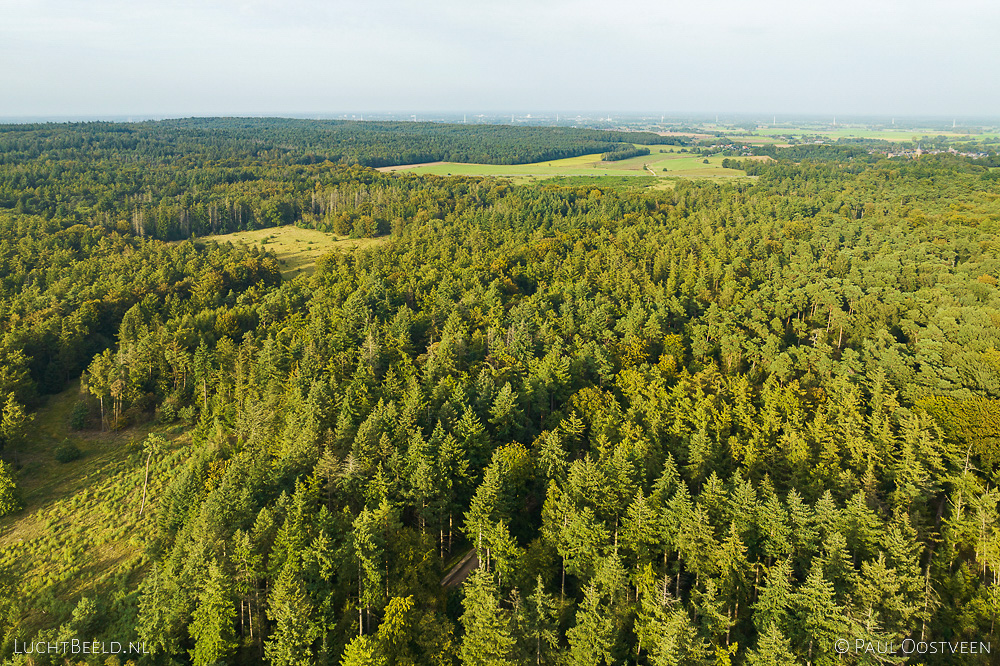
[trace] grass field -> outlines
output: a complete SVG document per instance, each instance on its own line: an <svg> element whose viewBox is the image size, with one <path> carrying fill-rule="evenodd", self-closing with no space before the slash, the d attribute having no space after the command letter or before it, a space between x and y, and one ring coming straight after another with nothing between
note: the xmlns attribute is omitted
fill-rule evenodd
<svg viewBox="0 0 1000 666"><path fill-rule="evenodd" d="M558 160L519 165L501 165L442 163L415 166L408 171L421 174L451 175L494 176L510 177L516 182L528 182L562 176L567 177L641 176L699 178L728 178L745 176L744 171L721 168L722 157L709 158L706 165L702 156L679 152L679 146L647 146L651 154L620 161L610 162L602 161L599 153Z"/></svg>
<svg viewBox="0 0 1000 666"><path fill-rule="evenodd" d="M67 390L48 399L47 404L36 412L27 444L18 455L22 466L16 477L25 508L0 520L0 569L18 577L18 601L14 612L25 628L36 628L68 614L79 598L111 586L122 590L122 582L135 584L145 567L145 549L155 529L155 506L176 465L185 457L182 438L172 441L152 456L145 511L139 515L145 471L145 456L141 444L150 430L149 424L119 432L69 431L70 413L81 395L78 382ZM55 448L68 439L84 453L75 461L60 464L54 457ZM4 451L5 460L13 457Z"/></svg>
<svg viewBox="0 0 1000 666"><path fill-rule="evenodd" d="M367 238L359 239L339 238L335 235L311 229L305 229L289 225L249 231L244 231L221 235L208 236L203 239L223 243L232 243L238 245L256 245L274 252L280 262L282 275L287 279L302 274L309 275L313 272L317 259L332 251L345 251L373 246L383 242L384 238Z"/></svg>
<svg viewBox="0 0 1000 666"><path fill-rule="evenodd" d="M527 183L556 178L594 178L652 176L659 178L725 179L746 176L745 171L722 168L722 157L709 157L707 165L703 156L680 151L682 147L651 145L649 155L613 162L602 161L599 154L590 154L571 158L518 165L498 165L440 162L408 166L386 167L384 171L407 171L420 174L509 177L516 183ZM947 136L951 138L972 140L996 136L991 133L972 135L958 132L908 128L893 129L882 127L838 126L817 124L762 126L751 134L743 129L709 126L705 128L726 133L719 141L755 145L784 145L789 142L810 142L817 139L832 141L843 138L877 139L895 142L912 141L927 137ZM658 185L637 181L636 186L653 187ZM713 138L708 135L686 134L695 138Z"/></svg>

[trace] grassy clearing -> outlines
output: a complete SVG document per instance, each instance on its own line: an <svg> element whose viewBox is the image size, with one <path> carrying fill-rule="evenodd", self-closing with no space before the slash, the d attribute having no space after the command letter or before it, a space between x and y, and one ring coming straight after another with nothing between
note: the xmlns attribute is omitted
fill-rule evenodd
<svg viewBox="0 0 1000 666"><path fill-rule="evenodd" d="M232 243L238 245L256 245L274 252L280 262L283 278L290 279L302 274L309 275L313 272L316 260L332 251L345 251L373 246L385 241L384 238L351 239L312 229L307 229L289 225L249 231L242 231L228 234L208 236L201 239L224 243Z"/></svg>
<svg viewBox="0 0 1000 666"><path fill-rule="evenodd" d="M94 431L71 432L68 427L71 410L81 394L77 384L48 400L48 404L36 412L28 441L18 455L22 466L16 477L26 508L0 520L0 568L18 581L15 619L29 631L66 619L80 597L111 589L122 589L123 579L135 587L145 567L144 550L155 529L155 507L172 471L184 456L184 438L176 439L151 459L147 501L143 516L139 516L146 457L140 445L151 429L148 425L114 433ZM54 449L68 438L84 453L80 459L62 464L55 459Z"/></svg>
<svg viewBox="0 0 1000 666"><path fill-rule="evenodd" d="M614 162L602 162L600 154L594 154L522 165L499 165L443 163L413 167L410 171L424 174L447 175L495 176L512 177L515 182L529 182L557 177L653 177L673 176L688 178L727 178L745 176L743 171L721 168L722 157L706 158L688 153L681 153L678 146L647 146L651 154Z"/></svg>

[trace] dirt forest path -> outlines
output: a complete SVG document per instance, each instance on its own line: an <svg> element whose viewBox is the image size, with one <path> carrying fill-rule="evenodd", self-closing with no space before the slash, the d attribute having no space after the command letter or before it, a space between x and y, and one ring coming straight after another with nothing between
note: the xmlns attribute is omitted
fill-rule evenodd
<svg viewBox="0 0 1000 666"><path fill-rule="evenodd" d="M444 577L440 583L442 587L453 587L462 583L479 564L479 559L476 553L475 549L471 549Z"/></svg>

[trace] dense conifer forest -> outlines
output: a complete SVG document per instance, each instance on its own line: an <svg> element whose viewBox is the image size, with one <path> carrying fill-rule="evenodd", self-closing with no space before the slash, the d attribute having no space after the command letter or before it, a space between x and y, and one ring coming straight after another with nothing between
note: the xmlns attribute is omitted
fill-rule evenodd
<svg viewBox="0 0 1000 666"><path fill-rule="evenodd" d="M366 166L437 159L514 162L614 150L612 133L227 119L122 125L0 127L0 515L0 659L9 664L62 663L62 656L16 654L27 643L73 640L142 641L151 655L75 655L85 663L198 664L484 665L997 663L1000 604L1000 182L984 162L945 154L898 161L839 147L767 150L773 161L745 162L750 177L725 182L677 180L667 189L538 184L378 172ZM211 233L289 224L382 240L366 249L329 253L311 276L283 279L273 252L201 240ZM69 433L57 454L73 465L74 436L118 449L79 486L26 506L23 493L40 467L20 463L48 430L47 409L73 395L55 431ZM836 640L992 642L992 655L837 655Z"/></svg>

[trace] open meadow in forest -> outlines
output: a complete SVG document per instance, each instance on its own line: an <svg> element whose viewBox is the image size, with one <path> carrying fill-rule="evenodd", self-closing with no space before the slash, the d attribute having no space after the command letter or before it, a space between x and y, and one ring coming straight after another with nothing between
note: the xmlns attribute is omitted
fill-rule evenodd
<svg viewBox="0 0 1000 666"><path fill-rule="evenodd" d="M186 436L177 437L184 427L173 427L157 440L161 444L149 458L148 478L145 465L148 453L141 443L150 429L149 423L123 431L73 430L74 407L87 398L76 381L62 393L49 397L45 405L33 415L30 445L19 452L22 506L20 514L0 519L0 569L19 573L18 600L36 599L30 607L14 606L23 613L22 626L36 631L52 618L73 609L81 595L92 598L119 590L132 590L118 597L135 601L135 587L144 575L143 552L155 526L155 514L148 502L141 514L144 482L149 496L158 496L179 460L178 447ZM60 455L67 446L77 451L75 460Z"/></svg>
<svg viewBox="0 0 1000 666"><path fill-rule="evenodd" d="M352 239L321 231L288 225L284 226L206 236L201 240L248 246L254 245L274 252L279 262L282 275L286 279L295 277L300 274L309 275L313 272L317 259L331 251L343 251L371 247L385 240L369 238Z"/></svg>
<svg viewBox="0 0 1000 666"><path fill-rule="evenodd" d="M451 162L418 165L406 171L420 174L478 176L508 176L520 183L562 176L643 176L726 179L746 176L744 171L722 168L722 157L709 157L682 151L680 146L658 145L645 146L634 144L649 149L651 154L618 161L603 161L600 154L590 154L570 158L515 165L468 164ZM390 170L403 170L399 166Z"/></svg>

